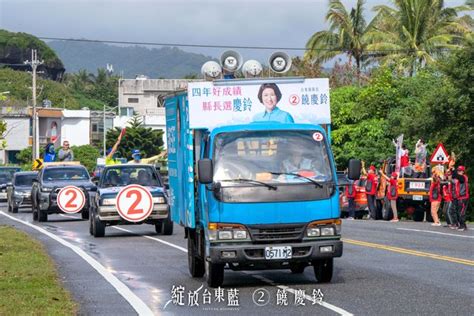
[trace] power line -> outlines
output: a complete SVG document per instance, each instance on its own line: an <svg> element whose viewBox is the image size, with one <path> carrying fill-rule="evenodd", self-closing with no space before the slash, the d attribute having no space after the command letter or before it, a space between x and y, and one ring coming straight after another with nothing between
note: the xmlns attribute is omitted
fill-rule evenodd
<svg viewBox="0 0 474 316"><path fill-rule="evenodd" d="M158 46L190 47L197 48L224 48L245 49L268 50L304 51L331 51L343 53L349 51L347 50L330 48L322 48L314 49L294 47L283 47L261 46L226 45L204 44L194 44L172 43L148 42L127 41L105 40L82 39L53 37L46 37L38 36L39 39L75 42L85 42L94 43L115 44L137 45ZM379 53L411 52L415 52L414 50L406 49L387 49L383 50L365 50L366 52ZM444 48L438 48L437 51L450 51L456 49Z"/></svg>

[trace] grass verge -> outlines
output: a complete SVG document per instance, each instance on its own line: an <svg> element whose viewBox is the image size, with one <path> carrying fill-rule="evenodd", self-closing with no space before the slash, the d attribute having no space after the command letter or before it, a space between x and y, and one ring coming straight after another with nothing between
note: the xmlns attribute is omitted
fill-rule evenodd
<svg viewBox="0 0 474 316"><path fill-rule="evenodd" d="M0 226L0 315L74 315L77 311L77 305L71 298L70 294L64 289L59 281L54 264L40 243L22 232L7 226Z"/></svg>

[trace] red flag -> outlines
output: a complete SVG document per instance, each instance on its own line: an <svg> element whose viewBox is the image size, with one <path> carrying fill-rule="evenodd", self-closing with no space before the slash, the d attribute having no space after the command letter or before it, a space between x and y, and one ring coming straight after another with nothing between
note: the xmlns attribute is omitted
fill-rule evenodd
<svg viewBox="0 0 474 316"><path fill-rule="evenodd" d="M120 135L120 138L124 136L126 132L126 128L122 128Z"/></svg>

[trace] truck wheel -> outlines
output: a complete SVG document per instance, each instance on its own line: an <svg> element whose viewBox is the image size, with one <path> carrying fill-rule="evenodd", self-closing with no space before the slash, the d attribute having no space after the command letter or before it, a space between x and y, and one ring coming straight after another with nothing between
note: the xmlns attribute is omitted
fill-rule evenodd
<svg viewBox="0 0 474 316"><path fill-rule="evenodd" d="M290 269L293 274L299 274L303 273L307 265L304 263L292 263L294 264L290 264Z"/></svg>
<svg viewBox="0 0 474 316"><path fill-rule="evenodd" d="M197 252L197 248L195 242L195 235L190 233L188 236L188 265L189 271L192 277L197 278L199 278L203 276L205 272L205 268L203 260L198 256Z"/></svg>
<svg viewBox="0 0 474 316"><path fill-rule="evenodd" d="M105 223L99 219L97 215L95 214L94 213L93 219L92 232L94 237L104 237L105 233Z"/></svg>
<svg viewBox="0 0 474 316"><path fill-rule="evenodd" d="M390 202L387 198L383 206L382 213L383 220L388 220L390 219L391 207Z"/></svg>
<svg viewBox="0 0 474 316"><path fill-rule="evenodd" d="M424 209L420 208L416 208L412 216L413 220L413 221L418 222L422 222L424 218L424 213L425 213Z"/></svg>
<svg viewBox="0 0 474 316"><path fill-rule="evenodd" d="M333 258L330 259L316 260L312 263L313 265L315 276L318 282L321 283L326 283L331 281L333 273Z"/></svg>
<svg viewBox="0 0 474 316"><path fill-rule="evenodd" d="M83 209L81 212L81 218L85 220L88 220L89 218L90 211L89 209L85 210L87 209Z"/></svg>
<svg viewBox="0 0 474 316"><path fill-rule="evenodd" d="M91 215L90 217L89 215L89 232L92 237L93 235L93 217L95 217Z"/></svg>
<svg viewBox="0 0 474 316"><path fill-rule="evenodd" d="M44 211L40 209L40 207L37 208L38 214L38 221L41 222L47 222L48 220L48 215L46 210Z"/></svg>
<svg viewBox="0 0 474 316"><path fill-rule="evenodd" d="M18 207L12 207L11 211L12 209L12 213L18 213Z"/></svg>
<svg viewBox="0 0 474 316"><path fill-rule="evenodd" d="M224 280L224 264L219 264L211 263L206 261L205 265L206 269L206 280L209 286L214 288L218 287L222 285Z"/></svg>
<svg viewBox="0 0 474 316"><path fill-rule="evenodd" d="M173 233L173 223L170 218L168 218L163 221L162 229L163 231L163 235L172 235Z"/></svg>
<svg viewBox="0 0 474 316"><path fill-rule="evenodd" d="M8 202L8 206L7 209L8 213L12 212L12 209L10 204Z"/></svg>

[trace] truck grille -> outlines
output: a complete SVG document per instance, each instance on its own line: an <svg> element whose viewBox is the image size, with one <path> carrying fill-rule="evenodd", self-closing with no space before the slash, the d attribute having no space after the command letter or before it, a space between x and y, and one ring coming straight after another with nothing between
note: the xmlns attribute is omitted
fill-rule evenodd
<svg viewBox="0 0 474 316"><path fill-rule="evenodd" d="M289 224L285 225L250 225L248 226L251 237L254 242L261 243L275 243L286 242L301 241L302 239L305 227L305 224Z"/></svg>

